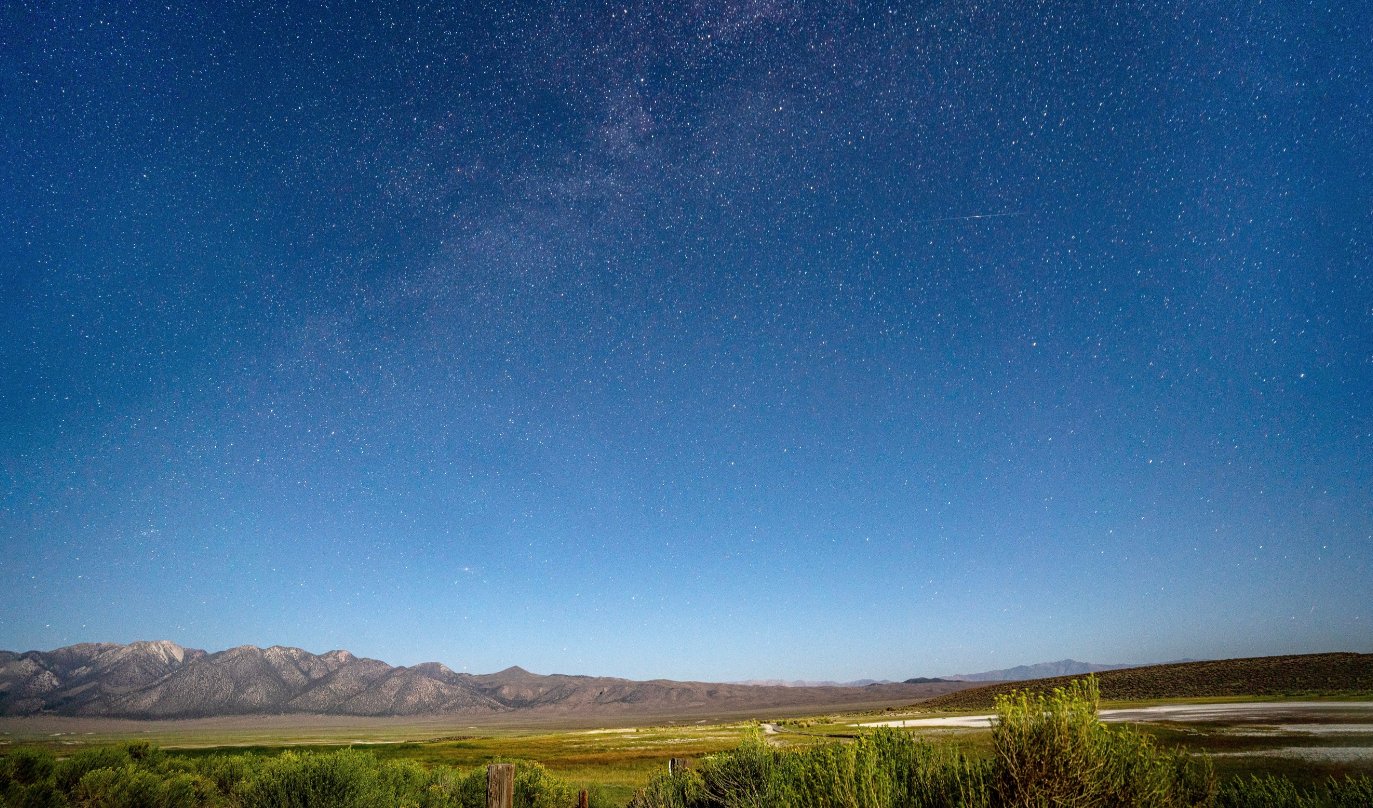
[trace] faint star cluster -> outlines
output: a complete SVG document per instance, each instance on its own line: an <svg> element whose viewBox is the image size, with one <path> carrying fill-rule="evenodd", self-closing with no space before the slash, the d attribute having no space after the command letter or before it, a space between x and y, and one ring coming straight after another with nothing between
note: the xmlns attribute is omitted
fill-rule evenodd
<svg viewBox="0 0 1373 808"><path fill-rule="evenodd" d="M19 2L0 10L0 226L0 647L22 650L85 641L160 639L215 649L245 643L337 647L402 664L437 658L457 667L690 678L901 678L1069 656L1114 662L1366 648L1373 555L1373 160L1373 77L1363 13L1342 4L813 3L802 0L508 4L230 2L221 6Z"/></svg>

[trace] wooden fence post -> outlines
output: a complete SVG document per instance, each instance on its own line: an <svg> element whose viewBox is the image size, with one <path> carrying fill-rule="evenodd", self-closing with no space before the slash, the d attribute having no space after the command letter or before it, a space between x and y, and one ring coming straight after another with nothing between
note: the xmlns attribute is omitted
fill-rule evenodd
<svg viewBox="0 0 1373 808"><path fill-rule="evenodd" d="M691 763L690 759L673 757L668 760L669 775L676 775L684 772L691 767Z"/></svg>
<svg viewBox="0 0 1373 808"><path fill-rule="evenodd" d="M584 789L579 791L578 797L577 808L589 808L589 795L587 790Z"/></svg>
<svg viewBox="0 0 1373 808"><path fill-rule="evenodd" d="M514 764L489 764L487 774L487 797L486 804L487 808L513 808L513 794L515 770Z"/></svg>

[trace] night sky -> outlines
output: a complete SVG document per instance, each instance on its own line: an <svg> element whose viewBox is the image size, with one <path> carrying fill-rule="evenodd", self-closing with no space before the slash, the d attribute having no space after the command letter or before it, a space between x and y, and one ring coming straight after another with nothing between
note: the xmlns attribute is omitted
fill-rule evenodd
<svg viewBox="0 0 1373 808"><path fill-rule="evenodd" d="M778 0L592 3L145 3L21 0L0 4L0 649L163 638L199 648L283 644L484 672L518 664L538 672L684 678L906 678L1057 659L1128 662L1373 648L1373 40L1367 3L845 3Z"/></svg>

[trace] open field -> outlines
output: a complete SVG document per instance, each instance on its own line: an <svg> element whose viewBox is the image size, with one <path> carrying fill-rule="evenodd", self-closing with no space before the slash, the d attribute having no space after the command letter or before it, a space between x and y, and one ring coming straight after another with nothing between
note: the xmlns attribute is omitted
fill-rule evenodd
<svg viewBox="0 0 1373 808"><path fill-rule="evenodd" d="M1280 701L1274 700L1207 703L1167 703L1100 710L1103 722L1134 725L1164 743L1211 756L1221 776L1273 773L1310 783L1331 776L1350 774L1373 774L1373 701ZM915 716L857 722L859 727L899 727L930 736L950 739L971 750L989 743L990 714L936 715Z"/></svg>
<svg viewBox="0 0 1373 808"><path fill-rule="evenodd" d="M1266 701L1261 702L1193 703L1176 703L1130 708L1101 709L1098 716L1106 722L1145 723L1173 722L1243 724L1268 724L1281 721L1291 722L1277 726L1295 731L1303 728L1318 733L1323 729L1336 731L1345 722L1364 720L1373 721L1373 701ZM861 723L862 727L937 728L976 728L989 727L993 718L992 714L981 714L886 720ZM1373 728L1373 724L1351 723L1350 727Z"/></svg>
<svg viewBox="0 0 1373 808"><path fill-rule="evenodd" d="M148 740L161 746L182 748L243 746L413 742L457 736L521 734L661 726L696 727L759 719L768 720L812 716L824 711L862 712L889 708L894 699L889 694L866 702L812 703L785 706L667 712L653 711L579 715L567 712L529 712L467 715L372 717L295 714L225 716L210 718L151 720L43 715L33 716L0 716L0 741L41 741L62 744L104 743L132 739Z"/></svg>
<svg viewBox="0 0 1373 808"><path fill-rule="evenodd" d="M664 770L669 757L698 757L736 747L758 724L732 715L712 718L641 716L626 723L607 725L604 719L543 716L500 716L473 723L468 716L381 718L294 716L240 716L205 719L154 721L50 716L0 717L0 756L6 748L35 745L50 748L59 754L89 747L132 740L147 741L177 754L194 755L249 752L271 755L288 750L324 750L348 747L366 748L384 760L411 760L426 765L445 765L466 769L499 760L533 760L577 787L598 788L613 802L621 805L653 776ZM808 745L829 739L824 734L779 733L778 745ZM768 718L780 722L797 716L798 709L781 709ZM834 732L853 732L851 725L834 724Z"/></svg>
<svg viewBox="0 0 1373 808"><path fill-rule="evenodd" d="M596 788L614 804L621 804L665 767L669 757L699 757L734 748L760 726L752 721L727 720L593 727L560 725L464 724L449 719L407 720L276 716L156 722L55 718L0 719L0 750L33 744L63 751L129 739L148 740L185 756L247 751L271 755L289 748L322 750L346 746L365 747L382 759L471 768L496 760L534 760L576 787ZM1210 754L1221 777L1274 773L1308 784L1330 775L1373 774L1373 702L1250 701L1182 704L1176 702L1102 710L1104 721L1135 725L1167 745ZM894 715L878 722L872 714L768 717L764 737L773 746L801 748L871 732L876 725L898 726L924 737L952 743L973 756L989 756L992 738L985 716Z"/></svg>
<svg viewBox="0 0 1373 808"><path fill-rule="evenodd" d="M999 694L1015 689L1046 690L1068 681L1042 680L969 689L914 704L900 701L903 686L812 691L804 704L706 707L698 704L670 707L627 704L617 712L525 711L471 715L370 717L298 714L161 720L62 717L49 715L0 717L0 753L35 744L63 756L84 748L130 740L148 741L186 758L233 751L275 756L284 750L365 748L380 759L473 770L493 761L533 760L573 787L595 789L602 804L622 805L664 770L671 757L697 758L738 748L746 739L760 735L768 746L798 750L868 736L884 725L956 747L971 760L990 761L993 739L984 711ZM1136 726L1163 744L1209 755L1222 778L1279 773L1298 783L1313 783L1331 775L1373 773L1373 654L1324 654L1158 666L1101 673L1103 720Z"/></svg>
<svg viewBox="0 0 1373 808"><path fill-rule="evenodd" d="M219 721L176 722L176 727L145 728L128 734L129 726L164 722L117 722L74 733L69 718L61 721L32 721L0 738L0 756L6 748L35 745L52 749L59 755L80 749L133 739L150 741L178 755L197 756L221 753L250 753L273 755L289 750L323 751L345 747L365 748L384 760L404 760L469 769L495 761L530 760L540 763L553 774L580 788L596 788L613 803L623 805L637 789L663 770L669 757L695 758L736 747L757 725L747 722L557 730L501 727L459 728L448 722L376 722L318 721L308 726L273 720L267 727L248 719L233 722ZM64 734L37 734L40 725Z"/></svg>

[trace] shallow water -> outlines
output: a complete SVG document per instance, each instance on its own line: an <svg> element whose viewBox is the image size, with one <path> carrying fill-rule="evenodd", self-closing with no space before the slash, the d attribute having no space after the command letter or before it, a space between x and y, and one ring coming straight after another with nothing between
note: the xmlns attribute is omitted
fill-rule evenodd
<svg viewBox="0 0 1373 808"><path fill-rule="evenodd" d="M1237 702L1239 703L1158 705L1150 707L1100 710L1102 721L1140 723L1165 722L1205 722L1238 725L1264 723L1263 732L1302 734L1333 734L1373 732L1373 723L1364 723L1373 718L1373 702ZM861 724L867 727L943 728L985 728L991 725L992 715L973 715L882 721Z"/></svg>

